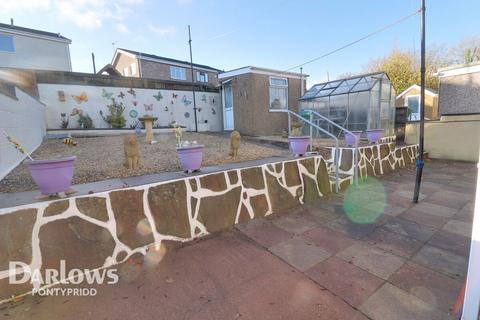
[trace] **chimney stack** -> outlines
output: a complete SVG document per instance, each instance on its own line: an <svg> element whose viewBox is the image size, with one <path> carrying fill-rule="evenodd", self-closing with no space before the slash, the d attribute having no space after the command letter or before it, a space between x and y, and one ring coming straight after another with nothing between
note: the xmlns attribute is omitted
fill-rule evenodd
<svg viewBox="0 0 480 320"><path fill-rule="evenodd" d="M15 25L14 24L14 21L12 17L10 20L11 26Z"/></svg>

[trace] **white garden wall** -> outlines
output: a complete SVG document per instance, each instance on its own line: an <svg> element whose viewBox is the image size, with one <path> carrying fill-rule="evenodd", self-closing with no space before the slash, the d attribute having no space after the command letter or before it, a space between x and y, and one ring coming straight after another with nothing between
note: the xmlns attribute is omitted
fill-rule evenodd
<svg viewBox="0 0 480 320"><path fill-rule="evenodd" d="M94 128L109 128L108 124L101 118L99 111L103 111L104 115L108 113L107 105L112 103L111 98L115 98L116 102L121 102L125 107L125 117L127 121L126 127L134 126L138 118L146 114L158 117L157 126L168 126L173 120L189 129L194 129L193 95L191 91L130 88L57 84L46 84L38 83L40 100L46 104L47 129L59 129L61 125L61 113L70 114L73 108L80 108L93 119ZM196 92L197 117L204 130L213 131L222 131L222 115L220 94L216 92ZM78 128L78 115L69 119L69 128Z"/></svg>
<svg viewBox="0 0 480 320"><path fill-rule="evenodd" d="M46 133L45 118L45 106L37 100L23 91L15 87L16 95L17 99L5 95L0 92L0 129L17 138L27 150L29 152L33 152L41 143ZM0 181L26 157L15 149L0 131Z"/></svg>

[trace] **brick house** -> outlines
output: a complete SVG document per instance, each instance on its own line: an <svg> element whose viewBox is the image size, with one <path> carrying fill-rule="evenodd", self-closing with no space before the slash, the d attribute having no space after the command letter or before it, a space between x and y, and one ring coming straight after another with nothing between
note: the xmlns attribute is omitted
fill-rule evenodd
<svg viewBox="0 0 480 320"><path fill-rule="evenodd" d="M409 118L410 121L420 120L420 93L421 89L419 85L414 84L399 94L396 98L395 107L407 107L410 109ZM429 120L433 120L438 118L438 94L432 90L425 88L425 118Z"/></svg>
<svg viewBox="0 0 480 320"><path fill-rule="evenodd" d="M224 130L238 130L242 135L258 136L279 135L288 127L286 114L268 112L272 108L287 108L298 113L299 102L302 92L302 80L304 89L308 75L298 73L286 72L252 66L248 66L218 74L218 77L222 87L223 113Z"/></svg>
<svg viewBox="0 0 480 320"><path fill-rule="evenodd" d="M113 58L111 64L122 76L153 79L190 83L192 82L191 75L190 62L173 59L145 53L125 49L117 48ZM218 73L222 71L205 65L203 65L193 63L195 82L204 84L208 86L218 86Z"/></svg>

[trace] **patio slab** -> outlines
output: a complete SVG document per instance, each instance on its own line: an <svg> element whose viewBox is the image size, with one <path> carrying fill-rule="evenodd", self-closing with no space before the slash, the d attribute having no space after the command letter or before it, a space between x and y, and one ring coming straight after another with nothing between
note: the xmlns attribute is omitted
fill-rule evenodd
<svg viewBox="0 0 480 320"><path fill-rule="evenodd" d="M431 227L425 226L409 220L398 218L394 218L385 224L383 227L389 231L398 233L405 236L425 242L435 233L435 229Z"/></svg>
<svg viewBox="0 0 480 320"><path fill-rule="evenodd" d="M329 253L313 244L309 243L303 239L299 238L294 238L275 245L269 248L269 251L297 269L297 270L304 271L318 263L330 257Z"/></svg>
<svg viewBox="0 0 480 320"><path fill-rule="evenodd" d="M335 254L340 251L356 243L356 240L353 239L340 232L334 231L328 228L324 227L318 227L306 232L301 237L323 249L331 254Z"/></svg>
<svg viewBox="0 0 480 320"><path fill-rule="evenodd" d="M470 249L471 242L469 237L465 237L457 234L442 230L438 231L440 232L435 233L433 237L427 243L431 245L451 252L457 254L468 257Z"/></svg>
<svg viewBox="0 0 480 320"><path fill-rule="evenodd" d="M442 229L443 230L463 236L467 237L471 237L472 229L472 224L466 222L455 220L451 220L446 223Z"/></svg>
<svg viewBox="0 0 480 320"><path fill-rule="evenodd" d="M391 274L392 274L404 264L405 260L386 251L363 244L355 244L340 252L336 256L365 270L380 278L387 280Z"/></svg>
<svg viewBox="0 0 480 320"><path fill-rule="evenodd" d="M273 220L272 219L273 224L282 229L290 233L295 234L301 234L320 225L309 215L304 214L296 215L291 214L289 215L283 215Z"/></svg>
<svg viewBox="0 0 480 320"><path fill-rule="evenodd" d="M323 287L324 287L341 297L351 305L358 308L384 281L368 272L354 265L336 257L331 257L308 270L306 273L310 278Z"/></svg>
<svg viewBox="0 0 480 320"><path fill-rule="evenodd" d="M467 259L464 257L439 248L434 247L429 245L426 245L414 256L413 261L425 266L431 269L438 271L456 279L462 279L465 277L467 269Z"/></svg>
<svg viewBox="0 0 480 320"><path fill-rule="evenodd" d="M252 227L251 228L241 229L242 232L249 237L262 246L268 248L275 245L279 243L290 239L293 235L274 225L269 221L266 222Z"/></svg>
<svg viewBox="0 0 480 320"><path fill-rule="evenodd" d="M431 305L426 303L420 299L388 283L386 283L365 302L360 308L361 311L374 320L403 320L407 319L424 320L434 320L451 319L448 315Z"/></svg>
<svg viewBox="0 0 480 320"><path fill-rule="evenodd" d="M412 256L415 253L422 247L423 243L415 239L398 234L387 230L383 228L378 228L372 234L368 236L365 240L369 244L379 248L396 255L407 258Z"/></svg>
<svg viewBox="0 0 480 320"><path fill-rule="evenodd" d="M403 266L389 278L389 282L411 294L447 313L451 313L451 308L462 286L461 282L414 263L408 262Z"/></svg>

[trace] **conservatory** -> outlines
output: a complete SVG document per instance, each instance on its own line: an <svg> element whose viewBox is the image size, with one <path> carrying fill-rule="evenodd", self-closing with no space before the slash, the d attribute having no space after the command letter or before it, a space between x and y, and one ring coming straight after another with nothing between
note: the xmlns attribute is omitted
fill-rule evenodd
<svg viewBox="0 0 480 320"><path fill-rule="evenodd" d="M351 131L365 131L371 129L383 129L384 135L394 135L395 101L395 91L387 74L382 72L374 73L359 75L349 78L341 79L318 84L309 89L300 99L300 109L303 115L307 115L306 110L312 110L331 120L341 126ZM341 134L339 129L318 117L316 118L312 116L312 121L328 131L337 135Z"/></svg>

